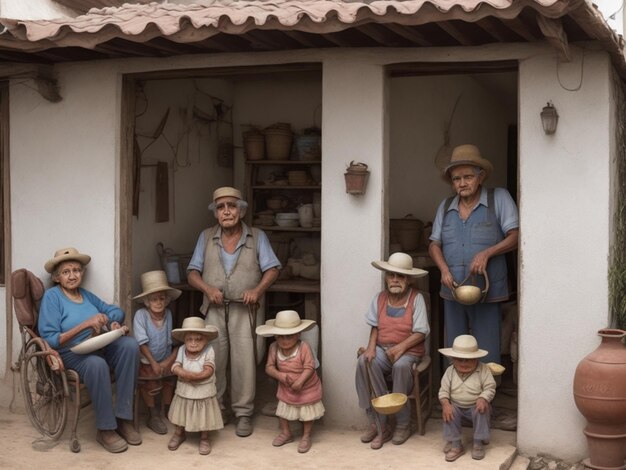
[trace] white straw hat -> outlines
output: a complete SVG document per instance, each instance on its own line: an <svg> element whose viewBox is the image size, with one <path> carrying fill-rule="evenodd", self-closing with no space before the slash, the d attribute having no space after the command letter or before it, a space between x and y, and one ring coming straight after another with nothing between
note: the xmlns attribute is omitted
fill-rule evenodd
<svg viewBox="0 0 626 470"><path fill-rule="evenodd" d="M488 351L480 349L479 350L477 340L471 335L459 335L454 340L452 348L443 348L439 349L440 353L448 357L462 358L471 359L483 357L487 355Z"/></svg>
<svg viewBox="0 0 626 470"><path fill-rule="evenodd" d="M392 272L414 277L421 277L427 275L428 271L413 267L413 260L411 256L405 253L397 252L390 255L388 262L382 261L373 261L371 264L376 268L383 271Z"/></svg>
<svg viewBox="0 0 626 470"><path fill-rule="evenodd" d="M289 335L305 331L313 327L316 322L312 320L301 320L297 312L293 310L284 310L278 312L275 319L266 321L265 325L257 326L256 331L257 335L268 337L278 335Z"/></svg>
<svg viewBox="0 0 626 470"><path fill-rule="evenodd" d="M74 260L80 262L83 266L89 263L91 259L90 255L82 254L75 248L70 247L57 250L54 254L54 257L49 260L45 263L44 268L48 273L52 273L58 264L65 261Z"/></svg>
<svg viewBox="0 0 626 470"><path fill-rule="evenodd" d="M153 293L165 291L171 300L175 300L183 293L178 289L170 287L168 283L165 271L159 270L144 272L141 276L141 283L143 292L132 298L135 299L141 299Z"/></svg>
<svg viewBox="0 0 626 470"><path fill-rule="evenodd" d="M196 332L207 336L209 341L215 339L218 335L218 328L212 325L205 325L203 318L197 317L188 317L183 320L182 327L172 330L172 335L177 341L184 342L185 333L192 332Z"/></svg>

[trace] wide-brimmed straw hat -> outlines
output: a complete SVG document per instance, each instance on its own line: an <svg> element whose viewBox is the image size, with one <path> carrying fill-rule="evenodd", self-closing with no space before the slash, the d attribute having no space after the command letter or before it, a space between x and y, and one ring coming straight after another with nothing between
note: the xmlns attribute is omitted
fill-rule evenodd
<svg viewBox="0 0 626 470"><path fill-rule="evenodd" d="M177 299L182 293L180 290L170 287L168 283L165 271L160 270L150 271L142 274L141 277L142 292L132 299L141 299L153 293L160 292L166 292L170 299L171 300Z"/></svg>
<svg viewBox="0 0 626 470"><path fill-rule="evenodd" d="M413 277L421 277L427 275L428 271L413 267L413 260L411 256L405 253L397 252L392 254L387 262L383 261L372 261L372 265L376 268L384 271L397 273Z"/></svg>
<svg viewBox="0 0 626 470"><path fill-rule="evenodd" d="M89 263L91 259L90 255L82 254L75 248L70 247L57 250L54 254L54 257L49 260L45 263L44 268L48 273L52 273L58 264L65 261L74 260L80 262L83 266Z"/></svg>
<svg viewBox="0 0 626 470"><path fill-rule="evenodd" d="M477 166L484 170L486 179L493 170L493 166L490 161L482 157L477 146L469 144L465 144L456 147L453 149L450 163L444 168L443 177L449 181L450 179L450 170L453 168L464 165Z"/></svg>
<svg viewBox="0 0 626 470"><path fill-rule="evenodd" d="M188 317L183 320L182 327L172 330L172 335L177 341L184 342L185 333L194 332L207 336L209 341L215 339L218 335L218 328L212 325L205 325L204 319L197 317Z"/></svg>
<svg viewBox="0 0 626 470"><path fill-rule="evenodd" d="M488 353L488 351L478 348L477 340L471 335L459 335L454 340L452 348L443 348L439 349L440 353L448 357L462 358L471 359L485 357Z"/></svg>
<svg viewBox="0 0 626 470"><path fill-rule="evenodd" d="M265 325L257 326L256 331L257 335L268 337L278 335L289 335L299 333L307 330L313 327L316 322L308 319L302 320L296 311L292 310L285 310L277 312L275 319L266 321Z"/></svg>

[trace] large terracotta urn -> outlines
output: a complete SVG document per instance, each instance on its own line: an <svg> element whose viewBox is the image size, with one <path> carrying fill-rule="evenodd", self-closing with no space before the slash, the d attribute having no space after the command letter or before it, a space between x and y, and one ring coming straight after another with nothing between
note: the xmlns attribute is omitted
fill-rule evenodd
<svg viewBox="0 0 626 470"><path fill-rule="evenodd" d="M574 397L577 408L588 421L584 431L588 444L589 456L584 462L587 467L594 469L626 469L625 461L626 457L626 348L623 342L626 331L615 329L602 329L597 334L603 339L599 347L580 361L575 373L573 387Z"/></svg>

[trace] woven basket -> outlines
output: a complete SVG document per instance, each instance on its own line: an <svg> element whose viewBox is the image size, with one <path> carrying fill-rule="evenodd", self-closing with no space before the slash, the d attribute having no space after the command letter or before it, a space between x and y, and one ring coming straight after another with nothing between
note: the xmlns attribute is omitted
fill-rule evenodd
<svg viewBox="0 0 626 470"><path fill-rule="evenodd" d="M254 134L256 135L251 135L244 138L244 149L246 156L247 160L261 160L265 158L265 136L258 134Z"/></svg>
<svg viewBox="0 0 626 470"><path fill-rule="evenodd" d="M267 157L270 160L288 160L290 156L293 139L293 132L282 129L265 129L265 141Z"/></svg>

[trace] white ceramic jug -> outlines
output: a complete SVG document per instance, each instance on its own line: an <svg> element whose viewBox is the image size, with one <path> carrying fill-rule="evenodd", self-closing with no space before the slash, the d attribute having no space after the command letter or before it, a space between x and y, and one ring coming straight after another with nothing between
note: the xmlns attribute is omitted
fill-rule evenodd
<svg viewBox="0 0 626 470"><path fill-rule="evenodd" d="M313 215L313 204L303 204L298 208L299 220L301 226L308 228L312 227Z"/></svg>

